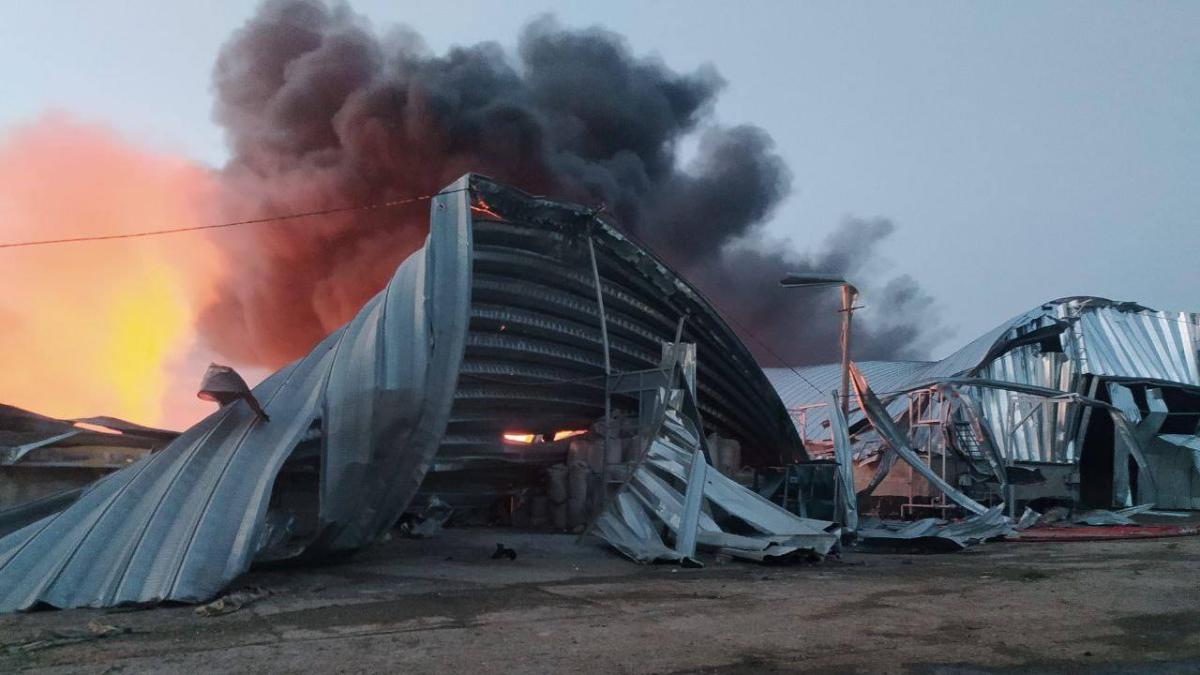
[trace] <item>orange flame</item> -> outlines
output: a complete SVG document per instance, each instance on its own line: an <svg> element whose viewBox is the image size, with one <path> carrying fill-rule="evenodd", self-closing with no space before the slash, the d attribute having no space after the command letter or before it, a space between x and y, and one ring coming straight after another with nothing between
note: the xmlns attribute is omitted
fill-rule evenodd
<svg viewBox="0 0 1200 675"><path fill-rule="evenodd" d="M220 273L219 256L202 235L183 234L160 237L0 250L0 401L58 417L113 415L146 424L184 425L212 410L193 396L206 359L197 354L193 319L209 297L212 279ZM213 184L205 170L191 163L131 146L110 131L51 115L0 138L0 243L192 226L205 222L204 199L212 194Z"/></svg>
<svg viewBox="0 0 1200 675"><path fill-rule="evenodd" d="M528 445L540 442L557 442L588 433L588 430L561 430L553 432L553 434L536 434L524 432L506 432L502 434L503 441L507 443Z"/></svg>
<svg viewBox="0 0 1200 675"><path fill-rule="evenodd" d="M524 444L531 444L535 442L536 435L522 432L505 432L503 436L504 441L509 443Z"/></svg>

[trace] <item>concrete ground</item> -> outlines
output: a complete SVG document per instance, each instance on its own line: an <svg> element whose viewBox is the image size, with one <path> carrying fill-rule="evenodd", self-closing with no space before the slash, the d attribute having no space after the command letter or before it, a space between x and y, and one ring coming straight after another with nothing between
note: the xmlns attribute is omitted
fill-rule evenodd
<svg viewBox="0 0 1200 675"><path fill-rule="evenodd" d="M615 673L734 672L992 673L999 672L1200 672L1200 537L1117 542L1052 544L993 543L952 555L886 555L849 552L841 560L779 568L718 560L699 570L632 564L596 544L577 545L573 537L486 529L451 529L430 540L393 540L344 563L317 568L257 571L234 585L267 587L274 594L233 614L199 617L190 606L134 611L72 610L0 616L0 671L127 673L270 672L439 672L453 673L602 671ZM29 641L87 632L88 622L117 634L107 638L28 649ZM516 561L489 558L499 541L518 550Z"/></svg>

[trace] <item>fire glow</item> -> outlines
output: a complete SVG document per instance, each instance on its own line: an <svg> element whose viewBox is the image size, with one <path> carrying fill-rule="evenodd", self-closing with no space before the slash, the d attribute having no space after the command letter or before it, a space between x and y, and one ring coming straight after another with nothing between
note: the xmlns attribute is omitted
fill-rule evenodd
<svg viewBox="0 0 1200 675"><path fill-rule="evenodd" d="M2 251L0 281L6 291L0 299L0 317L4 322L0 343L5 365L0 370L0 401L60 418L105 414L153 425L190 423L212 408L195 402L193 392L200 373L185 365L195 342L194 318L206 299L210 280L220 272L217 255L203 236L180 235L188 240L161 238L79 243ZM202 222L202 200L211 187L207 171L189 162L135 148L105 129L84 125L52 115L0 138L0 241L13 242L193 226Z"/></svg>
<svg viewBox="0 0 1200 675"><path fill-rule="evenodd" d="M537 434L522 432L505 432L502 436L505 443L513 444L528 445L538 443L557 442L588 433L587 430L561 430L551 433L541 434Z"/></svg>

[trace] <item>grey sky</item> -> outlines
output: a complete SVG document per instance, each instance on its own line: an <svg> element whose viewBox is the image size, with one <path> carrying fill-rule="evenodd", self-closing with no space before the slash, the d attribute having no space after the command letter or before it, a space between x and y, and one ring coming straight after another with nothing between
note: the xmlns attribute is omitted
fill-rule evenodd
<svg viewBox="0 0 1200 675"><path fill-rule="evenodd" d="M1166 309L1200 308L1200 2L891 3L547 2L462 3L359 0L351 4L382 28L401 21L415 27L435 50L491 38L511 46L522 23L537 13L552 11L568 26L601 24L627 36L637 53L654 52L678 70L711 61L730 83L716 110L722 123L753 122L770 131L795 175L794 191L769 228L808 249L847 214L891 217L900 227L887 248L894 272L909 272L936 295L957 335L939 347L946 352L1028 306L1066 294L1095 294L1135 300ZM219 129L210 121L209 72L220 44L254 9L253 2L167 3L149 0L38 3L9 0L0 5L0 133L51 108L113 126L133 139L219 165L225 153Z"/></svg>

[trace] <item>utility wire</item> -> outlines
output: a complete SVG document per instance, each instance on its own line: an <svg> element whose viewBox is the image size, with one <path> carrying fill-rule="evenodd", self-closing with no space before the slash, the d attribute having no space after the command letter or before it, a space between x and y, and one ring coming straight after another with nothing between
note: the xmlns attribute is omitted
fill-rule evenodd
<svg viewBox="0 0 1200 675"><path fill-rule="evenodd" d="M782 366L790 370L819 394L823 395L827 392L820 389L775 351L764 341L731 315L722 314L721 317L732 323L744 335L750 338L758 344ZM622 227L615 227L618 231L638 245L644 250L650 252L654 251L635 232ZM700 296L705 297L698 289L694 289ZM598 210L593 214L593 219L597 218ZM651 253L651 258L658 259Z"/></svg>
<svg viewBox="0 0 1200 675"><path fill-rule="evenodd" d="M342 213L390 208L430 200L438 196L465 191L470 188L463 187L374 204L333 208L243 220L179 228L151 230L128 233L84 236L15 242L0 243L0 249L11 249L63 244L140 238L198 231L220 229ZM782 365L790 370L819 394L826 394L776 352L763 340L731 316L727 316L728 320L736 325L742 333L758 344ZM1153 317L1187 325L1196 325L1191 321L1161 315ZM647 246L632 232L619 228L627 236L647 250ZM592 378L581 378L577 380L565 380L558 382L548 382L543 384L559 384L585 381Z"/></svg>
<svg viewBox="0 0 1200 675"><path fill-rule="evenodd" d="M199 231L220 229L342 213L390 208L432 199L438 196L465 191L469 189L464 187L374 204L333 208L258 218L188 227L140 231L128 233L84 236L0 243L0 249L11 249L64 244L141 238ZM819 393L824 393L760 339L738 322L738 327L775 358ZM545 383L550 385L585 381L592 378ZM644 244L630 232L624 233L645 248ZM593 218L600 212L598 208Z"/></svg>
<svg viewBox="0 0 1200 675"><path fill-rule="evenodd" d="M791 371L818 393L824 395L826 392L822 390L814 384L795 367L789 364L763 340L730 315L725 317L737 326L742 333L757 343L783 366Z"/></svg>
<svg viewBox="0 0 1200 675"><path fill-rule="evenodd" d="M374 204L334 208L237 221L178 228L141 231L129 233L85 236L17 242L0 243L0 249L21 248L71 243L141 238L163 235L234 227L349 212L383 209L430 200L437 196L465 191L469 188L456 188L426 195L416 196Z"/></svg>

